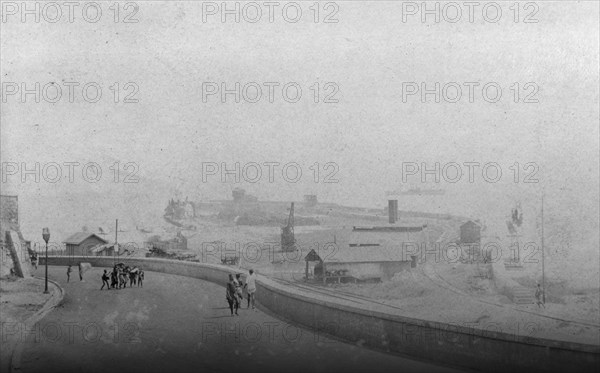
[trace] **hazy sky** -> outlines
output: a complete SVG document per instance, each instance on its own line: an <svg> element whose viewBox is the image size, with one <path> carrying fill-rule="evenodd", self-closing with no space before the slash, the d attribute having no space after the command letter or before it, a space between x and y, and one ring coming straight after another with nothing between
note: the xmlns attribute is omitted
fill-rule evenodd
<svg viewBox="0 0 600 373"><path fill-rule="evenodd" d="M6 96L1 108L1 162L81 162L98 162L104 171L103 182L113 177L108 167L116 161L137 163L142 178L133 193L161 194L165 184L195 198L226 198L234 184L221 182L217 174L202 183L202 162L233 163L297 162L304 172L300 183L285 182L279 173L271 184L264 173L261 182L237 184L262 199L300 199L303 194L316 192L321 200L358 205L384 205L386 191L402 187L402 163L497 162L504 172L501 182L491 184L475 173L475 182L439 183L439 187L453 191L475 208L542 194L562 196L554 208L578 213L581 205L593 212L585 219L598 219L599 118L598 1L537 2L536 24L521 22L532 10L520 3L519 23L514 22L513 2L499 2L503 14L497 24L485 21L480 7L475 9L473 22L468 22L465 6L460 22L420 22L420 12L403 23L402 1L338 1L337 23L314 23L313 2L299 2L303 12L299 23L286 22L280 13L285 1L275 11L273 24L264 13L258 23L221 21L218 13L203 21L202 2L140 2L135 23L115 23L108 2L102 2L103 16L97 24L82 21L80 7L75 12L75 21L43 22L21 22L18 14L1 23L1 81L33 84L79 82L74 103L68 101L66 85L59 103L34 102L32 95L22 104L20 95ZM217 94L202 100L202 82L226 83L228 88L252 82L277 82L273 104L268 101L266 86L259 103L235 102L231 94L223 104ZM16 175L1 184L4 191L20 193L22 200L82 193L93 187L86 183L22 184ZM402 99L403 81L428 84L456 82L464 88L460 102L422 102L419 94ZM508 166L533 162L539 167L538 184L522 184L523 168L517 185ZM524 83L534 82L539 103L516 103L510 86L519 81L521 100L534 89L524 90ZM83 101L80 87L94 81L103 88L103 96L96 104ZM295 81L303 90L298 103L287 103L281 96L281 85ZM480 87L494 81L503 89L498 103L485 102ZM138 103L123 104L124 83L136 83ZM335 184L322 183L327 161L339 165ZM323 103L328 82L336 83L338 103ZM480 82L471 104L465 82ZM114 103L110 86L120 81L120 103ZM319 161L321 182L315 184L310 166ZM320 20L335 9L320 3ZM314 84L320 83L319 103L313 103ZM418 175L407 180L418 185ZM120 18L132 10L121 9Z"/></svg>

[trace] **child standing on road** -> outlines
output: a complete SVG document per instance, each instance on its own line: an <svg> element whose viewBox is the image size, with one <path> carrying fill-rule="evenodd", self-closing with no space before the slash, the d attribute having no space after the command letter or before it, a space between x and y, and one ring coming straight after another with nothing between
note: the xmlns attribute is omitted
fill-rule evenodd
<svg viewBox="0 0 600 373"><path fill-rule="evenodd" d="M140 269L138 275L138 280L137 278L138 283L138 287L143 287L144 273L144 271Z"/></svg>
<svg viewBox="0 0 600 373"><path fill-rule="evenodd" d="M67 282L71 281L70 280L70 274L71 274L73 270L72 271L72 267L70 264L67 269Z"/></svg>
<svg viewBox="0 0 600 373"><path fill-rule="evenodd" d="M101 290L103 290L104 286L106 286L108 291L110 288L110 286L108 282L109 276L106 269L105 269L102 276L102 285Z"/></svg>

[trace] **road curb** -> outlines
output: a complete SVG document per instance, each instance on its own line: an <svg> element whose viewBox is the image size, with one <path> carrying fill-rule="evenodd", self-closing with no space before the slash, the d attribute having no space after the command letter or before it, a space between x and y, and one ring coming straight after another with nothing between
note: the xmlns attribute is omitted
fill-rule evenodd
<svg viewBox="0 0 600 373"><path fill-rule="evenodd" d="M29 327L31 327L37 323L60 303L64 297L64 289L55 281L48 279L48 282L51 283L55 290L52 295L39 311L23 322L25 324ZM21 361L24 344L20 337L13 350L10 360L9 371L11 373L21 372ZM44 280L45 278L34 276L34 278Z"/></svg>

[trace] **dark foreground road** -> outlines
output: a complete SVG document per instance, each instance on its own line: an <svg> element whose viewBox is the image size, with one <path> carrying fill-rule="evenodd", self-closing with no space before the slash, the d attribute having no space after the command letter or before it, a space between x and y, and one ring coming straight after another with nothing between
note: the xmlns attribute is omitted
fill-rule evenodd
<svg viewBox="0 0 600 373"><path fill-rule="evenodd" d="M21 372L176 372L183 371L206 372L365 372L449 372L453 370L427 363L368 350L359 346L334 340L282 321L264 312L241 309L239 317L231 317L225 301L224 288L215 284L191 278L147 272L144 287L100 291L102 269L95 268L85 273L84 282L79 281L76 268L71 277L71 283L66 283L66 267L49 267L50 278L59 282L66 292L63 303L48 315L32 330L21 330L25 342L21 363ZM37 270L37 276L43 276L43 267Z"/></svg>

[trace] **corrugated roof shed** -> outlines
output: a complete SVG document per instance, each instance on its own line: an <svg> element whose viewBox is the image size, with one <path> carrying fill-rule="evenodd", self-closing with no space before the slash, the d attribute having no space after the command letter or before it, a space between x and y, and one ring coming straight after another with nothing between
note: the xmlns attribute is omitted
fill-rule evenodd
<svg viewBox="0 0 600 373"><path fill-rule="evenodd" d="M354 226L352 231L375 232L394 232L398 233L403 232L420 232L428 226L426 225L390 225L386 226Z"/></svg>
<svg viewBox="0 0 600 373"><path fill-rule="evenodd" d="M401 248L403 243L408 242L420 244L424 242L425 236L424 231L408 232L387 231L382 232L370 231L352 231L341 235L336 239L336 243L339 247L358 246L370 246L377 245L380 247L390 247Z"/></svg>

